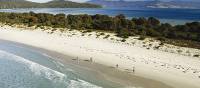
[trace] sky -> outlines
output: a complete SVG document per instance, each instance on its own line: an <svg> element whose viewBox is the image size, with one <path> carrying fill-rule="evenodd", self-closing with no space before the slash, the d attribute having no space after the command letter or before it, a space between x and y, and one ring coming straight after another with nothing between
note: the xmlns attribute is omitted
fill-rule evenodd
<svg viewBox="0 0 200 88"><path fill-rule="evenodd" d="M27 1L40 2L47 2L52 0L29 0ZM200 1L198 0L162 0L165 1ZM81 2L90 1L88 0L69 0L72 1L77 2ZM145 1L143 0L126 0L129 1ZM147 0L147 1L148 1L149 0Z"/></svg>

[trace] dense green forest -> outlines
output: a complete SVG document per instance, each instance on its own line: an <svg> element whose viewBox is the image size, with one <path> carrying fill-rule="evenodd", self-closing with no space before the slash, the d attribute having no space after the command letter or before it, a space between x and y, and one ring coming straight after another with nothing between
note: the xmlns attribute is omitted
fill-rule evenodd
<svg viewBox="0 0 200 88"><path fill-rule="evenodd" d="M61 0L55 0L45 3L40 3L32 2L24 0L0 0L0 9L6 9L21 8L98 8L102 6L92 4L84 3L78 3L69 1Z"/></svg>
<svg viewBox="0 0 200 88"><path fill-rule="evenodd" d="M196 48L200 48L200 23L198 22L187 23L183 25L177 25L173 26L167 23L162 23L157 19L153 17L145 18L138 18L126 19L126 17L125 16L121 14L114 17L111 17L107 15L102 15L98 14L94 15L86 15L88 14L82 15L74 15L56 14L56 15L45 13L36 13L32 12L28 13L9 13L1 12L0 15L0 22L4 23L13 24L24 24L30 26L38 26L36 27L49 26L55 28L67 28L81 30L99 30L113 32L117 34L115 35L123 38L127 38L130 36L140 35L142 37L154 37L164 42L181 46L191 47Z"/></svg>

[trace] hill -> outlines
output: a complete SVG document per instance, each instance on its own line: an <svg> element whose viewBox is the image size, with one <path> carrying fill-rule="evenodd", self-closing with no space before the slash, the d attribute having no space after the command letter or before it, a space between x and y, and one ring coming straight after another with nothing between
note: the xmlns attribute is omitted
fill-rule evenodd
<svg viewBox="0 0 200 88"><path fill-rule="evenodd" d="M98 8L102 6L99 5L92 4L86 3L79 3L70 1L60 0L53 0L55 1L51 1L43 4L45 7L52 8Z"/></svg>
<svg viewBox="0 0 200 88"><path fill-rule="evenodd" d="M200 8L200 2L188 1L162 1L158 0L150 1L127 1L121 0L115 1L117 0L113 1L115 0L112 1L112 0L107 1L109 0L92 0L87 3L89 3L101 5L104 7L119 8L123 8L121 7L126 8L192 8L192 9L196 8Z"/></svg>
<svg viewBox="0 0 200 88"><path fill-rule="evenodd" d="M0 8L2 9L15 8L28 8L37 7L41 5L38 3L31 2L23 0L0 0Z"/></svg>
<svg viewBox="0 0 200 88"><path fill-rule="evenodd" d="M147 5L147 7L152 8L187 8L196 9L200 8L200 4L199 6L200 2L185 1L171 1L167 2L157 1L155 3L155 1Z"/></svg>
<svg viewBox="0 0 200 88"><path fill-rule="evenodd" d="M24 0L0 0L0 9L5 9L20 8L98 8L102 6L92 4L84 3L78 3L69 1L61 0L55 0L45 3L40 3L32 2Z"/></svg>

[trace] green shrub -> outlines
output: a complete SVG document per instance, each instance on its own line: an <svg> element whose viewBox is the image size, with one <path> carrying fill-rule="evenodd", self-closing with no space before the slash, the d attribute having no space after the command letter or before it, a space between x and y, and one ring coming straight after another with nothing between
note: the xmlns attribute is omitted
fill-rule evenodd
<svg viewBox="0 0 200 88"><path fill-rule="evenodd" d="M158 37L157 40L164 41L167 39L163 37Z"/></svg>
<svg viewBox="0 0 200 88"><path fill-rule="evenodd" d="M103 38L106 39L110 37L110 35L107 35Z"/></svg>
<svg viewBox="0 0 200 88"><path fill-rule="evenodd" d="M93 31L91 30L86 30L82 31L82 33L88 33Z"/></svg>
<svg viewBox="0 0 200 88"><path fill-rule="evenodd" d="M126 42L126 39L122 39L121 42Z"/></svg>
<svg viewBox="0 0 200 88"><path fill-rule="evenodd" d="M147 38L145 36L141 36L137 39L140 40L145 40Z"/></svg>
<svg viewBox="0 0 200 88"><path fill-rule="evenodd" d="M200 55L193 55L193 57L200 57Z"/></svg>
<svg viewBox="0 0 200 88"><path fill-rule="evenodd" d="M101 33L98 35L105 35L105 33Z"/></svg>

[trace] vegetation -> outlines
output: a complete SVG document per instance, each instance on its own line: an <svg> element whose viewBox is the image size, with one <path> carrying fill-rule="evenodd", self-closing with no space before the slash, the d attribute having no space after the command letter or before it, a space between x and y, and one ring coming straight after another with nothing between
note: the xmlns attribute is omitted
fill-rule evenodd
<svg viewBox="0 0 200 88"><path fill-rule="evenodd" d="M24 0L0 0L0 9L21 8L99 8L102 6L92 4L84 3L78 3L69 1L61 0L55 0L45 3L37 3Z"/></svg>
<svg viewBox="0 0 200 88"><path fill-rule="evenodd" d="M200 23L198 22L187 23L183 25L177 25L173 26L167 23L162 23L157 19L152 17L146 18L134 18L130 20L125 18L125 16L121 14L114 17L110 17L106 15L102 15L98 14L94 15L86 15L88 14L82 15L74 15L56 14L56 15L44 13L36 13L32 12L28 13L7 13L1 12L0 15L0 22L12 24L24 24L30 26L38 26L36 27L49 26L55 28L67 28L81 30L89 31L94 30L99 30L104 31L115 32L117 36L124 38L124 39L130 37L128 36L141 35L140 40L144 40L146 36L147 37L154 37L166 43L187 47L200 48ZM104 35L103 33L99 35Z"/></svg>

